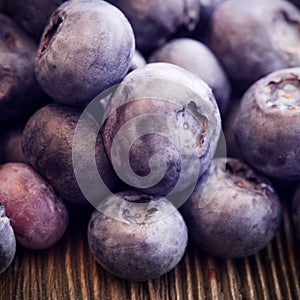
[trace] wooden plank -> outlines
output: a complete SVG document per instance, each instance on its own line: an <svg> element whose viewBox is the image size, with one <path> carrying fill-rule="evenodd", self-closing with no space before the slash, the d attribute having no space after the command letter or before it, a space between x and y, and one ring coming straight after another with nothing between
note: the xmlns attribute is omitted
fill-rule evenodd
<svg viewBox="0 0 300 300"><path fill-rule="evenodd" d="M263 250L259 254L245 259L229 260L212 257L190 245L181 263L172 271L160 278L146 282L130 282L115 277L103 270L94 260L88 249L86 233L89 217L92 211L71 207L70 225L64 238L56 245L48 250L38 251L27 250L18 245L17 255L11 267L4 273L0 275L0 300L18 299L35 300L47 299L70 299L133 300L169 300L196 299L203 300L276 299L300 299L299 265L300 255L300 244L295 241L293 229L285 207L282 225L275 239Z"/></svg>

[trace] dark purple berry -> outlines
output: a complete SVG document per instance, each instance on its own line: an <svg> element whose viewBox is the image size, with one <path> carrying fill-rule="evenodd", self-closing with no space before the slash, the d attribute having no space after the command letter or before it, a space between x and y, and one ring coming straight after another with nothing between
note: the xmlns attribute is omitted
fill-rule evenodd
<svg viewBox="0 0 300 300"><path fill-rule="evenodd" d="M199 181L194 192L182 208L182 212L187 224L190 236L196 245L209 253L217 256L234 258L248 256L256 253L265 247L269 241L273 238L281 220L281 204L277 195L270 184L268 180L258 174L247 165L241 161L234 159L219 158L214 160L209 170Z"/></svg>
<svg viewBox="0 0 300 300"><path fill-rule="evenodd" d="M153 63L137 69L126 76L110 99L106 111L106 118L102 131L103 139L107 153L118 175L128 184L146 193L164 195L172 192L185 190L205 172L209 166L216 149L220 133L220 114L214 97L208 86L198 77L184 69L174 65L165 63Z"/></svg>
<svg viewBox="0 0 300 300"><path fill-rule="evenodd" d="M129 69L134 49L134 37L132 29L128 21L119 9L104 1L98 0L84 0L82 1L68 1L60 6L51 16L42 36L36 59L36 74L39 84L47 94L57 102L78 106L83 106L87 104L102 91L121 81Z"/></svg>
<svg viewBox="0 0 300 300"><path fill-rule="evenodd" d="M299 179L300 177L300 100L300 68L292 68L274 72L263 78L250 87L242 99L236 116L235 125L235 137L241 153L244 159L255 168L266 175L277 178L286 179Z"/></svg>
<svg viewBox="0 0 300 300"><path fill-rule="evenodd" d="M69 202L80 204L86 204L88 203L79 186L74 173L74 168L72 158L73 140L76 127L82 111L80 109L70 107L60 104L51 104L39 110L30 118L24 130L23 137L23 151L26 159L30 165L47 179L61 196ZM117 180L114 172L108 160L100 133L97 138L97 142L95 146L95 157L100 175L106 184L112 189L115 185ZM84 155L94 155L89 152L88 146L94 138L93 133L84 137L82 152L82 165L85 165ZM107 195L105 190L97 196L101 198Z"/></svg>
<svg viewBox="0 0 300 300"><path fill-rule="evenodd" d="M212 18L212 47L231 78L243 87L247 87L261 77L267 74L280 69L299 66L300 62L299 50L300 40L299 28L300 24L300 13L298 9L288 1L278 0L227 0L218 6Z"/></svg>
<svg viewBox="0 0 300 300"><path fill-rule="evenodd" d="M126 279L140 281L147 280L161 276L175 267L181 259L185 251L187 243L187 229L182 217L172 204L168 200L164 198L159 199L152 196L133 191L129 191L110 196L101 203L98 208L93 214L90 220L88 228L88 240L90 249L98 263L106 270L116 276Z"/></svg>
<svg viewBox="0 0 300 300"><path fill-rule="evenodd" d="M66 229L68 222L68 212L63 202L55 193L52 187L37 173L28 165L21 163L8 163L0 166L0 199L6 209L6 213L10 220L16 236L17 241L25 247L33 249L45 249L55 244L63 235Z"/></svg>

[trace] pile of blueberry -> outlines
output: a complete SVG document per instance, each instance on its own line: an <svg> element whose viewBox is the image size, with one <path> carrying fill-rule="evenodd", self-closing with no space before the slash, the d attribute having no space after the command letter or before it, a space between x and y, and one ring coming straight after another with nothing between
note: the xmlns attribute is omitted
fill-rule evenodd
<svg viewBox="0 0 300 300"><path fill-rule="evenodd" d="M300 2L281 0L148 0L69 0L0 0L0 274L10 265L16 252L16 242L29 249L46 249L58 242L68 226L68 205L95 206L87 231L90 250L99 264L114 275L131 280L146 280L158 277L175 267L183 256L189 239L198 248L218 257L237 258L255 254L265 247L273 238L281 221L281 200L276 185L289 195L300 179L300 19ZM300 185L293 195L293 218L296 232L300 239ZM74 138L83 115L88 116L83 137L80 141L80 153L74 153ZM223 130L225 134L228 154L217 155ZM79 180L74 167L74 156L77 165L84 170L83 183ZM98 186L93 174L93 163L106 188ZM104 112L98 129L95 133L95 117L98 110ZM90 153L90 145L94 145L92 160L87 158Z"/></svg>

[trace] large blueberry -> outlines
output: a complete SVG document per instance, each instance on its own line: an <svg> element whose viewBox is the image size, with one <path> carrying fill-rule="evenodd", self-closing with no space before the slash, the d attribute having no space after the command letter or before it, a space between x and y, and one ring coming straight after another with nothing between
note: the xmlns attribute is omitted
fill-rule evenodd
<svg viewBox="0 0 300 300"><path fill-rule="evenodd" d="M300 61L299 49L300 43L300 33L299 29L300 21L300 12L294 5L287 1L279 0L227 0L218 6L212 18L212 46L218 57L233 80L246 87L261 77L271 72L284 68L300 66Z"/></svg>
<svg viewBox="0 0 300 300"><path fill-rule="evenodd" d="M186 69L198 76L207 83L212 90L221 112L223 117L228 109L229 103L230 92L231 88L226 75L222 67L215 56L209 48L202 43L192 39L186 38L178 38L167 43L152 54L149 59L149 63L158 62L165 62L174 64Z"/></svg>
<svg viewBox="0 0 300 300"><path fill-rule="evenodd" d="M278 71L272 73L258 81L246 92L242 99L237 113L234 127L236 140L242 155L251 165L264 174L277 178L286 179L299 179L300 177L300 100L300 68L292 68Z"/></svg>
<svg viewBox="0 0 300 300"><path fill-rule="evenodd" d="M57 196L52 187L36 172L28 164L18 163L8 163L0 166L0 199L6 209L7 216L10 218L12 226L16 235L16 239L25 247L33 249L44 249L49 247L56 243L61 238L65 231L68 223L68 211L61 198Z"/></svg>
<svg viewBox="0 0 300 300"><path fill-rule="evenodd" d="M219 158L214 160L209 170L199 181L196 188L191 196L181 209L188 227L189 233L194 243L207 252L216 256L233 258L242 257L254 254L261 250L273 238L281 219L281 204L277 195L268 181L263 177L254 171L247 165L241 161L234 159Z"/></svg>
<svg viewBox="0 0 300 300"><path fill-rule="evenodd" d="M45 92L57 102L79 106L86 105L97 95L109 87L121 81L129 69L134 49L134 37L132 29L128 21L121 11L107 2L99 0L83 0L81 1L68 1L60 6L51 16L42 36L36 59L36 75L39 83Z"/></svg>
<svg viewBox="0 0 300 300"><path fill-rule="evenodd" d="M31 117L27 123L23 133L23 152L27 161L41 174L49 181L60 195L69 202L80 204L88 203L80 188L74 173L74 167L72 158L73 140L77 124L81 114L81 110L60 104L51 104L39 110ZM95 150L95 160L99 170L100 175L106 184L111 188L115 186L116 182L116 177L113 171L106 155L102 140L100 133L96 139L97 143L92 144ZM97 133L90 129L82 141L82 153L81 162L84 167L88 168L88 162L84 159L87 155L92 156L89 147ZM103 194L99 193L98 197L101 199L107 191L103 190ZM85 177L89 178L88 172Z"/></svg>
<svg viewBox="0 0 300 300"><path fill-rule="evenodd" d="M112 195L104 200L93 214L90 220L88 228L88 240L90 249L98 263L106 270L119 277L131 280L147 280L161 276L175 267L181 259L185 251L187 243L187 229L184 220L180 214L169 201L163 198L159 199L152 196L133 191L128 191Z"/></svg>
<svg viewBox="0 0 300 300"><path fill-rule="evenodd" d="M103 140L109 157L118 175L127 183L147 193L165 195L171 192L181 191L187 188L203 174L209 166L217 146L221 128L219 111L214 97L210 89L205 82L195 75L180 67L166 63L153 63L137 69L126 76L111 97L106 110L105 122L102 130Z"/></svg>

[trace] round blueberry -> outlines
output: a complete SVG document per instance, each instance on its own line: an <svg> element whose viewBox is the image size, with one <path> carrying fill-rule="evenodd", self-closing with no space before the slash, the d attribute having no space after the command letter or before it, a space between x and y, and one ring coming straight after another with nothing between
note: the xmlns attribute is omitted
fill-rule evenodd
<svg viewBox="0 0 300 300"><path fill-rule="evenodd" d="M255 0L251 1L243 0L228 0L220 4L213 15L212 20L211 44L214 51L224 66L231 78L244 88L246 88L252 83L261 77L269 73L280 69L299 66L300 62L299 48L300 44L299 26L300 22L300 12L294 5L287 1L277 0Z"/></svg>
<svg viewBox="0 0 300 300"><path fill-rule="evenodd" d="M51 16L42 36L36 59L36 74L39 84L47 94L57 102L79 106L87 105L93 98L106 89L122 80L129 68L134 50L134 37L132 29L128 21L119 9L104 1L98 0L83 0L81 1L68 1L60 6Z"/></svg>
<svg viewBox="0 0 300 300"><path fill-rule="evenodd" d="M77 124L82 110L55 103L46 106L38 111L30 118L25 127L23 134L23 152L28 163L48 180L60 195L69 202L80 204L87 204L88 202L82 193L75 176L72 158L73 139ZM99 133L95 147L96 163L100 174L104 182L112 189L115 185L117 180L106 155L101 136ZM88 146L94 138L92 134L86 136L82 150L83 153L88 153ZM82 157L83 166L86 162ZM98 195L100 198L105 196L104 195Z"/></svg>
<svg viewBox="0 0 300 300"><path fill-rule="evenodd" d="M277 195L268 181L250 168L250 167L241 161L234 159L219 158L214 160L208 172L199 181L196 188L191 196L182 208L182 212L187 224L190 235L194 243L204 250L213 255L222 257L235 258L242 257L254 254L264 248L269 241L273 238L281 220L281 204Z"/></svg>
<svg viewBox="0 0 300 300"><path fill-rule="evenodd" d="M247 162L261 172L272 177L284 179L300 179L300 165L299 161L300 151L300 68L292 68L278 71L272 73L258 81L246 92L242 99L237 113L234 127L236 140L242 155Z"/></svg>
<svg viewBox="0 0 300 300"><path fill-rule="evenodd" d="M61 198L56 195L52 187L37 173L27 164L19 163L8 163L0 166L0 199L6 209L7 216L10 218L12 226L16 235L16 239L25 247L32 249L45 249L55 244L63 235L66 229L68 222L68 212Z"/></svg>
<svg viewBox="0 0 300 300"><path fill-rule="evenodd" d="M128 191L110 196L102 202L98 208L93 214L90 220L88 228L88 240L90 249L98 263L107 271L119 277L131 280L140 281L147 280L161 276L175 267L181 259L185 251L187 243L187 229L182 217L180 214L168 200L164 198L159 199L152 196L133 191Z"/></svg>
<svg viewBox="0 0 300 300"><path fill-rule="evenodd" d="M108 155L118 175L122 174L121 179L130 185L146 193L164 195L172 192L185 190L205 172L209 166L216 149L221 129L219 111L213 95L209 87L198 77L184 69L168 63L153 63L137 69L126 76L111 97L105 112L105 122L102 128L103 141Z"/></svg>

